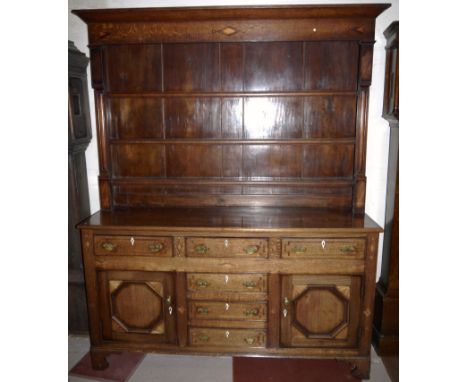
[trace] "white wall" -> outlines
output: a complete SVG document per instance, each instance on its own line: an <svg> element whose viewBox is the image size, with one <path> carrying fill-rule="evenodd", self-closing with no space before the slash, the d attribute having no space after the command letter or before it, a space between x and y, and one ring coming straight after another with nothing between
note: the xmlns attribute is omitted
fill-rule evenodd
<svg viewBox="0 0 468 382"><path fill-rule="evenodd" d="M383 32L393 20L399 20L399 9L398 0L384 1L393 5L376 19L376 42L374 47L373 70L373 78L370 92L367 155L367 167L366 171L367 179L366 213L382 226L384 225L385 211L385 198L388 154L389 128L388 124L381 116L383 102L385 59L385 40ZM69 28L68 39L73 41L78 48L89 56L86 25L76 16L70 13L71 9L100 8L154 7L185 6L256 5L299 4L354 3L372 3L377 1L342 0L338 1L323 0L315 1L289 1L261 0L252 1L244 0L233 1L219 0L192 1L170 0L69 0ZM86 153L90 193L91 211L95 212L100 209L97 177L99 172L97 149L94 107L94 98L90 82L89 82L93 138ZM379 252L379 270L380 264L383 238L381 236ZM90 76L88 72L88 80L90 81Z"/></svg>

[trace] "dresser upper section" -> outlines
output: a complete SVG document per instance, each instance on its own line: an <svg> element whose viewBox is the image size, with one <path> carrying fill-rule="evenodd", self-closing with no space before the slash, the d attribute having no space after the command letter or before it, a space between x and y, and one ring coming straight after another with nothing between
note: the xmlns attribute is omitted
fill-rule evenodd
<svg viewBox="0 0 468 382"><path fill-rule="evenodd" d="M368 90L371 80L375 17L387 8L387 3L335 6L115 9L73 11L88 24L91 59L92 82L96 97L100 168L101 208L148 206L295 206L350 209L363 213L365 197L365 172Z"/></svg>

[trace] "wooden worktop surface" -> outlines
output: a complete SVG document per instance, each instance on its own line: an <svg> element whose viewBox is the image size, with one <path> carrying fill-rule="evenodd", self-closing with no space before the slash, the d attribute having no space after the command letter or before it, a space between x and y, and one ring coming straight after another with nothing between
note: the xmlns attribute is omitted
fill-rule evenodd
<svg viewBox="0 0 468 382"><path fill-rule="evenodd" d="M366 215L354 215L351 211L329 210L320 210L309 208L287 208L265 207L257 208L239 207L195 208L142 208L120 209L112 211L99 211L80 223L79 228L118 228L123 229L127 228L152 229L195 229L199 228L219 231L226 230L263 230L270 231L292 229L330 230L330 229L355 231L381 231L380 227L370 218Z"/></svg>

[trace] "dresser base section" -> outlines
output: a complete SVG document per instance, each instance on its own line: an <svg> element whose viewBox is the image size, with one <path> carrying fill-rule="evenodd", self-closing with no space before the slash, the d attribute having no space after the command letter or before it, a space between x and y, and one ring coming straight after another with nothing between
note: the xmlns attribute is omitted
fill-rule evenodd
<svg viewBox="0 0 468 382"><path fill-rule="evenodd" d="M319 227L268 228L260 227L242 230L227 226L221 231L200 227L152 227L138 215L124 226L82 223L82 242L90 325L92 367L96 369L106 369L108 354L124 352L159 353L159 354L335 360L346 363L352 375L366 379L369 374L376 259L379 229L374 223L342 225L330 228L327 218ZM146 231L134 222L145 223ZM116 211L113 222L121 215Z"/></svg>

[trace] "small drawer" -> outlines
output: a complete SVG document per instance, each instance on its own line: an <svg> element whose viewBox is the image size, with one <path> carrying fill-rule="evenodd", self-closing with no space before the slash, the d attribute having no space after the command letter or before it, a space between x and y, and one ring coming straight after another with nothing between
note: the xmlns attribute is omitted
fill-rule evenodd
<svg viewBox="0 0 468 382"><path fill-rule="evenodd" d="M201 301L189 301L189 319L216 320L232 320L255 321L266 321L267 309L266 303L233 303L223 302Z"/></svg>
<svg viewBox="0 0 468 382"><path fill-rule="evenodd" d="M266 339L266 332L262 330L228 329L190 328L189 331L190 344L196 346L212 346L235 347L265 347Z"/></svg>
<svg viewBox="0 0 468 382"><path fill-rule="evenodd" d="M187 286L190 291L219 291L223 292L227 291L232 292L265 292L267 289L267 280L266 275L262 274L216 274L194 273L187 275Z"/></svg>
<svg viewBox="0 0 468 382"><path fill-rule="evenodd" d="M168 237L133 236L114 236L110 235L106 236L97 235L94 239L95 255L112 255L143 256L147 256L168 257L172 256L172 238Z"/></svg>
<svg viewBox="0 0 468 382"><path fill-rule="evenodd" d="M297 258L328 257L341 257L364 258L365 246L365 239L355 238L317 238L311 239L287 238L282 240L282 258Z"/></svg>
<svg viewBox="0 0 468 382"><path fill-rule="evenodd" d="M250 238L197 238L193 237L186 239L186 249L188 257L219 258L245 257L254 258L261 257L265 258L268 254L268 242L266 239Z"/></svg>

